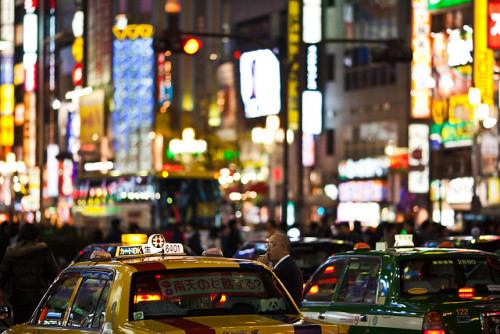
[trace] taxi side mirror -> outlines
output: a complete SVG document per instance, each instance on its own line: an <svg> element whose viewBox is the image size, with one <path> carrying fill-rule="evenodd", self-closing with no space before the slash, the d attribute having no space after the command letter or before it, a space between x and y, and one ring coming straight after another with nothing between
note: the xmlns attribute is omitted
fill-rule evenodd
<svg viewBox="0 0 500 334"><path fill-rule="evenodd" d="M11 317L11 308L9 306L3 305L4 306L0 306L0 319L2 320L7 319Z"/></svg>

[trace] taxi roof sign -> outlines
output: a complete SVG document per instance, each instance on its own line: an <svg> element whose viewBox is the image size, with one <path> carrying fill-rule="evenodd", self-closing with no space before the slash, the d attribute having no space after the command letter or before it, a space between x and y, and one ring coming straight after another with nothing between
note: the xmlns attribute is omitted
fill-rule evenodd
<svg viewBox="0 0 500 334"><path fill-rule="evenodd" d="M397 234L399 235L395 235L395 240L394 247L414 247L413 239L413 235L411 234Z"/></svg>
<svg viewBox="0 0 500 334"><path fill-rule="evenodd" d="M172 255L185 255L183 245L179 243L167 243L163 235L159 234L154 234L149 236L147 244L143 244L122 246L118 246L116 252L116 258L133 257L147 255L159 254Z"/></svg>
<svg viewBox="0 0 500 334"><path fill-rule="evenodd" d="M125 245L134 245L147 243L149 237L145 234L122 234L121 239L122 244Z"/></svg>

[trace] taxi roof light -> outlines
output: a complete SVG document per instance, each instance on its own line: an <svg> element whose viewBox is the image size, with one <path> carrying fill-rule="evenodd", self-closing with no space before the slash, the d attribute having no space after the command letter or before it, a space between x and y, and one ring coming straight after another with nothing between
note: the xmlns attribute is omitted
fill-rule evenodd
<svg viewBox="0 0 500 334"><path fill-rule="evenodd" d="M355 244L353 248L356 250L369 250L371 249L369 245L367 243L359 242Z"/></svg>
<svg viewBox="0 0 500 334"><path fill-rule="evenodd" d="M394 247L414 247L413 239L413 235L411 234L397 234L399 235L395 235L395 240Z"/></svg>

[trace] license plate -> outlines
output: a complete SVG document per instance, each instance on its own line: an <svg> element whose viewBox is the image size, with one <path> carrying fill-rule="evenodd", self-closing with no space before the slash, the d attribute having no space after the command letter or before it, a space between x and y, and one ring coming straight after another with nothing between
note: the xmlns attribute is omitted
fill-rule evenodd
<svg viewBox="0 0 500 334"><path fill-rule="evenodd" d="M483 334L500 334L500 312L495 312L491 313L483 313L481 317L481 321L482 331Z"/></svg>

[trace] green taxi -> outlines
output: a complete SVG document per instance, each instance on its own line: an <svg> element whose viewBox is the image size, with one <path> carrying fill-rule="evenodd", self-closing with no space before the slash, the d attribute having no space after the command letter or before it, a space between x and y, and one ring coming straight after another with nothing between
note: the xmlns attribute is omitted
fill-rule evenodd
<svg viewBox="0 0 500 334"><path fill-rule="evenodd" d="M465 333L500 333L500 257L496 254L476 250L447 248L413 248L410 240L401 247L386 249L383 245L376 250L371 250L364 247L350 252L336 254L328 258L316 271L305 285L301 312L311 319L324 320L332 324L349 325L348 333L368 333L372 334L407 333L440 334Z"/></svg>
<svg viewBox="0 0 500 334"><path fill-rule="evenodd" d="M55 280L43 298L29 321L9 328L4 333L8 334L27 333L97 333L110 334L115 333L234 334L297 333L347 333L349 326L341 326L303 317L286 290L271 270L266 266L254 261L219 257L185 256L182 244L166 243L162 235L151 235L146 244L117 246L115 257L105 251L95 251L89 261L75 263L64 270ZM1 308L0 315L5 316L8 310Z"/></svg>

